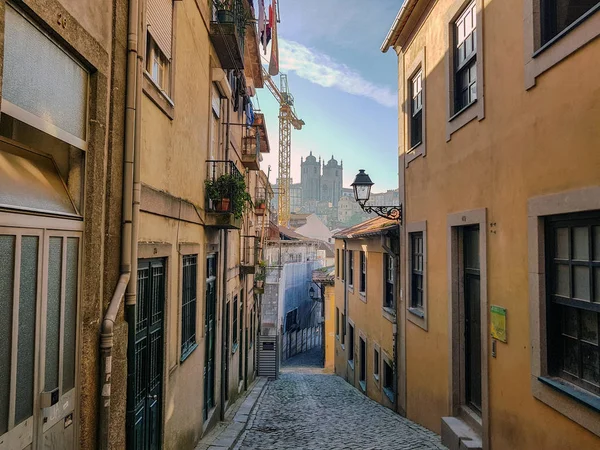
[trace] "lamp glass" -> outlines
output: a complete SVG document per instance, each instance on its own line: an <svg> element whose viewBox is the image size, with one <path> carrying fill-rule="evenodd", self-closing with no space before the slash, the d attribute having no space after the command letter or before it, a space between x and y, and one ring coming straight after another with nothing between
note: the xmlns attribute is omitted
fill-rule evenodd
<svg viewBox="0 0 600 450"><path fill-rule="evenodd" d="M315 292L314 287L311 286L309 290L309 294L310 298L314 298Z"/></svg>
<svg viewBox="0 0 600 450"><path fill-rule="evenodd" d="M354 190L355 200L360 203L365 203L369 200L370 196L371 186L369 185L354 185Z"/></svg>

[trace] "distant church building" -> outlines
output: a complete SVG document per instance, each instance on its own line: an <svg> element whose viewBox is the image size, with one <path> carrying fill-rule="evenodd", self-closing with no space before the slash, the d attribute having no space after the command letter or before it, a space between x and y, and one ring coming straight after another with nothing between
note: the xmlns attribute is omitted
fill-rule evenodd
<svg viewBox="0 0 600 450"><path fill-rule="evenodd" d="M339 200L342 196L343 170L343 162L339 163L332 157L327 163L321 162L321 158L317 161L316 157L311 154L305 160L301 159L301 175L302 197L303 203L314 202L327 202L332 204L332 206L337 207Z"/></svg>

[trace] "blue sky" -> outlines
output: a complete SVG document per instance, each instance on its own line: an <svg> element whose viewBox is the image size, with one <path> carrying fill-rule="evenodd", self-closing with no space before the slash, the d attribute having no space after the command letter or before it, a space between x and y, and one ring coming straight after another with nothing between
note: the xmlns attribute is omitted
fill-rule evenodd
<svg viewBox="0 0 600 450"><path fill-rule="evenodd" d="M362 0L280 0L281 21L279 27L281 71L288 74L290 90L295 98L296 113L307 123L302 130L293 132L292 147L292 176L295 183L300 181L300 158L308 155L310 151L328 161L333 156L344 163L344 184L348 187L359 169L365 168L375 183L374 192L397 188L397 62L395 52L381 53L379 49L401 5L403 0L377 0L369 2ZM260 106L266 117L272 152L265 156L263 167L271 166L271 183L276 181L278 166L278 105L266 88L258 91L258 101L254 101L255 107ZM279 77L274 78L279 86Z"/></svg>

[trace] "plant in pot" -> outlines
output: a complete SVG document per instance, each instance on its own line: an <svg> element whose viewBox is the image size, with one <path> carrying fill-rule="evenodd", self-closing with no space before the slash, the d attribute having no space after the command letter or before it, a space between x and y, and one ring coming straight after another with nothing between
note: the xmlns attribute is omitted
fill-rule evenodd
<svg viewBox="0 0 600 450"><path fill-rule="evenodd" d="M263 199L258 199L256 202L256 211L257 215L264 215L264 213L266 209L266 201Z"/></svg>
<svg viewBox="0 0 600 450"><path fill-rule="evenodd" d="M217 21L220 23L233 23L235 18L234 11L234 2L237 0L216 0L215 2Z"/></svg>
<svg viewBox="0 0 600 450"><path fill-rule="evenodd" d="M259 261L259 269L256 274L254 278L255 284L255 289L260 293L264 293L264 284L266 277L266 264L264 260Z"/></svg>
<svg viewBox="0 0 600 450"><path fill-rule="evenodd" d="M252 200L250 195L246 190L246 186L243 177L237 176L230 174L224 174L215 179L206 180L205 185L207 198L211 201L216 211L223 212L230 212L234 215L235 219L241 219L245 210L248 206L252 207Z"/></svg>

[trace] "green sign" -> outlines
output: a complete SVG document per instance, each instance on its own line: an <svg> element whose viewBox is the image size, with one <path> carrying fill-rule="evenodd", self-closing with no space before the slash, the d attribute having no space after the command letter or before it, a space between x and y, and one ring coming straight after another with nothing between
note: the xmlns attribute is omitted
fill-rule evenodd
<svg viewBox="0 0 600 450"><path fill-rule="evenodd" d="M501 307L492 305L491 308L491 334L492 338L505 343L507 342L506 319L506 309Z"/></svg>

